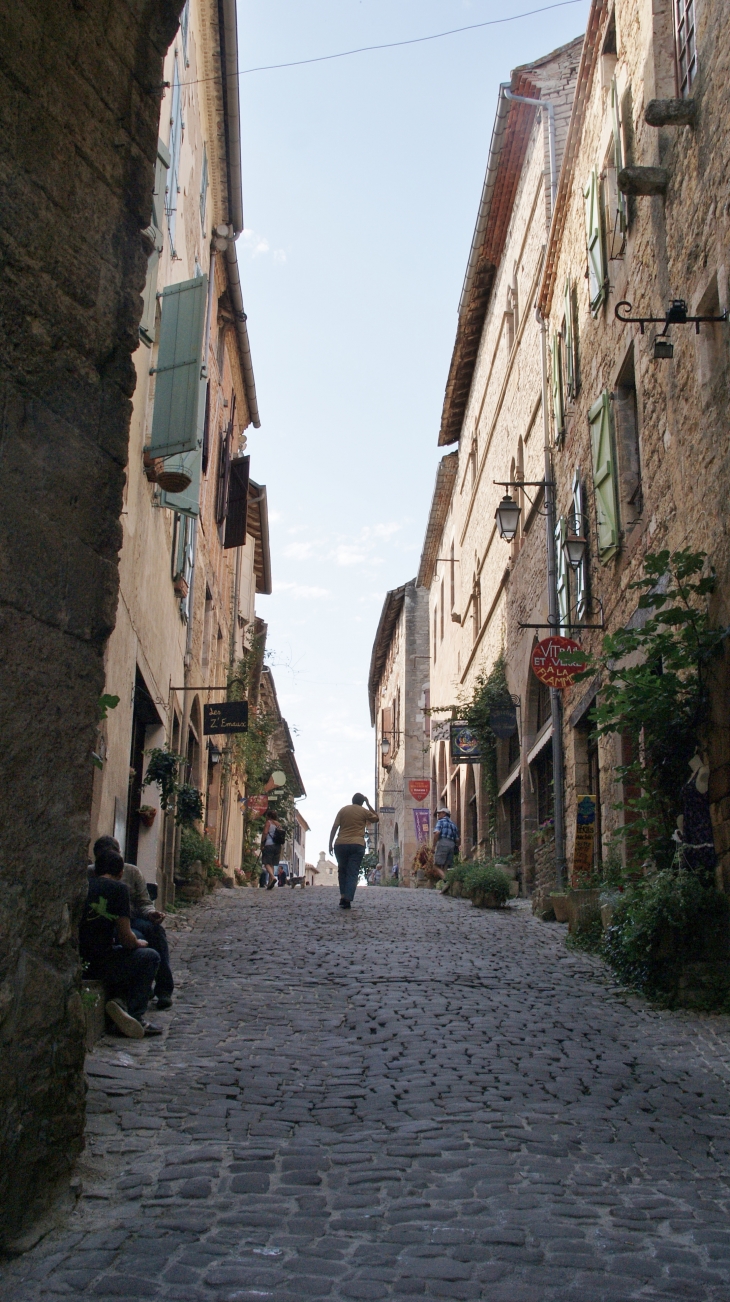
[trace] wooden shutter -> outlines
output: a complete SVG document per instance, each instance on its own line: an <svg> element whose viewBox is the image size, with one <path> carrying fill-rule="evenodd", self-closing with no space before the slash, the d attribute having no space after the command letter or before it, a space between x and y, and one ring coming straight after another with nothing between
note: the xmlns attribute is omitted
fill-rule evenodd
<svg viewBox="0 0 730 1302"><path fill-rule="evenodd" d="M164 245L163 229L164 211L164 200L167 169L169 168L170 156L162 141L158 141L151 223L147 233L154 242L154 248L148 260L147 277L143 294L143 310L139 328L140 337L145 346L151 346L155 338L157 299L157 287L159 258Z"/></svg>
<svg viewBox="0 0 730 1302"><path fill-rule="evenodd" d="M148 452L153 456L165 456L192 451L202 445L207 387L203 364L203 339L207 292L207 277L202 275L191 280L168 286L163 291L152 430Z"/></svg>
<svg viewBox="0 0 730 1302"><path fill-rule="evenodd" d="M174 59L171 99L170 132L170 165L166 190L166 208L171 250L175 253L175 239L176 219L179 190L179 167L183 128L181 85L179 76L177 54Z"/></svg>
<svg viewBox="0 0 730 1302"><path fill-rule="evenodd" d="M604 563L616 552L619 542L615 465L609 393L604 392L588 413L590 428L599 558Z"/></svg>
<svg viewBox="0 0 730 1302"><path fill-rule="evenodd" d="M199 503L200 496L202 449L198 448L192 451L174 458L175 465L185 469L191 476L191 481L188 487L182 493L174 494L162 490L161 499L162 505L187 516L198 518L200 509Z"/></svg>
<svg viewBox="0 0 730 1302"><path fill-rule="evenodd" d="M381 739L387 739L390 744L390 751L386 754L381 753L382 765L389 768L392 763L394 750L393 739L393 719L391 707L384 707L381 712Z"/></svg>
<svg viewBox="0 0 730 1302"><path fill-rule="evenodd" d="M576 532L579 536L587 537L587 523L585 516L583 498L583 488L580 476L580 468L575 471L572 488L573 498L574 525ZM578 569L574 571L575 577L575 607L578 618L583 618L586 611L587 600L586 561L585 556Z"/></svg>
<svg viewBox="0 0 730 1302"><path fill-rule="evenodd" d="M570 622L569 567L565 556L564 545L567 534L567 520L562 516L557 523L555 530L556 564L558 607L558 611L561 628L566 628Z"/></svg>
<svg viewBox="0 0 730 1302"><path fill-rule="evenodd" d="M618 187L618 175L624 166L619 99L615 77L611 84L611 105L613 136L613 167L609 167L608 172L610 180L608 199L606 210L608 229L607 233L609 245L608 254L609 258L620 257L625 248L627 225L627 209L626 198Z"/></svg>
<svg viewBox="0 0 730 1302"><path fill-rule="evenodd" d="M570 399L574 398L576 394L576 371L574 351L573 298L573 289L571 280L569 277L565 282L564 297L564 345L565 357L564 357L566 397Z"/></svg>
<svg viewBox="0 0 730 1302"><path fill-rule="evenodd" d="M602 232L600 205L600 184L597 169L593 168L584 193L589 282L589 292L591 312L596 316L605 296L606 267L605 254Z"/></svg>
<svg viewBox="0 0 730 1302"><path fill-rule="evenodd" d="M551 346L552 360L552 386L553 408L555 423L555 443L560 444L564 431L565 423L564 413L561 341L559 333L555 332L552 338Z"/></svg>
<svg viewBox="0 0 730 1302"><path fill-rule="evenodd" d="M234 458L230 464L229 490L225 524L224 549L243 547L246 542L247 510L250 460L249 456Z"/></svg>

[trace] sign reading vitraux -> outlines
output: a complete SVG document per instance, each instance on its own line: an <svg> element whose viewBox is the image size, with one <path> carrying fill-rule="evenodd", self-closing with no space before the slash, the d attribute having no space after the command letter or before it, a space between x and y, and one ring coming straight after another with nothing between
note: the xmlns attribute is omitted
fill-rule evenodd
<svg viewBox="0 0 730 1302"><path fill-rule="evenodd" d="M228 734L248 732L248 701L204 705L204 726L203 730L205 735Z"/></svg>
<svg viewBox="0 0 730 1302"><path fill-rule="evenodd" d="M563 689L570 686L575 676L583 671L586 665L579 663L564 663L563 656L567 653L581 652L581 647L575 640L561 636L554 635L539 642L534 646L531 658L532 668L536 677L550 688Z"/></svg>

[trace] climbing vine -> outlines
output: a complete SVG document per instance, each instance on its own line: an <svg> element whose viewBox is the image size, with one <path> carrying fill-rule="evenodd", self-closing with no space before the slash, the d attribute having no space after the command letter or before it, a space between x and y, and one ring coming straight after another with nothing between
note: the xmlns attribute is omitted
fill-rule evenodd
<svg viewBox="0 0 730 1302"><path fill-rule="evenodd" d="M497 768L497 737L492 728L490 720L493 709L512 704L507 682L504 655L501 651L489 672L481 670L477 677L471 697L461 702L459 707L460 715L478 737L481 755L482 780L488 803L488 831L490 841L494 847L496 834L497 796L498 789Z"/></svg>

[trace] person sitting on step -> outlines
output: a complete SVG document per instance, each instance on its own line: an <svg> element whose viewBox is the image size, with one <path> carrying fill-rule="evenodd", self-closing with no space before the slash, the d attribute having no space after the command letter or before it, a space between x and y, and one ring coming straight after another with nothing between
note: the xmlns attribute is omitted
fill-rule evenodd
<svg viewBox="0 0 730 1302"><path fill-rule="evenodd" d="M157 971L153 996L158 1010L171 1008L174 981L171 969L168 942L163 924L166 914L156 909L148 892L147 883L138 866L124 862L123 881L130 893L132 929L138 937L146 941L161 956ZM112 836L101 836L94 843L93 851L95 856L103 849L110 848L120 852L119 842Z"/></svg>

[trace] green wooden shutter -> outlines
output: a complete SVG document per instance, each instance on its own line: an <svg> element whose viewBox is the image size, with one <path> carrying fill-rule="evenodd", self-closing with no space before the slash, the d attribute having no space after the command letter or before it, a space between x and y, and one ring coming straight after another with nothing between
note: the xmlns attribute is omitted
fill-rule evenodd
<svg viewBox="0 0 730 1302"><path fill-rule="evenodd" d="M601 222L600 201L600 183L597 169L593 168L584 192L590 304L592 314L596 316L605 296L606 262Z"/></svg>
<svg viewBox="0 0 730 1302"><path fill-rule="evenodd" d="M566 395L569 399L574 398L576 393L576 373L574 353L573 304L572 283L569 277L565 283L564 296L564 317L565 321L564 332Z"/></svg>
<svg viewBox="0 0 730 1302"><path fill-rule="evenodd" d="M611 189L612 211L608 214L612 227L610 234L610 256L615 257L620 256L625 247L627 226L627 197L618 189L618 175L624 166L619 97L615 77L611 85L611 103L613 134L615 178Z"/></svg>
<svg viewBox="0 0 730 1302"><path fill-rule="evenodd" d="M162 505L189 517L197 518L199 515L202 451L200 447L192 451L172 458L166 458L166 462L175 468L185 469L192 479L188 487L181 493L175 494L169 493L163 490L161 496Z"/></svg>
<svg viewBox="0 0 730 1302"><path fill-rule="evenodd" d="M604 392L588 413L590 428L598 540L599 559L605 563L617 551L619 539L615 465L609 393Z"/></svg>
<svg viewBox="0 0 730 1302"><path fill-rule="evenodd" d="M552 360L552 386L553 408L555 423L555 441L557 445L561 442L564 431L565 422L564 413L561 341L559 333L555 332L552 338L551 346Z"/></svg>
<svg viewBox="0 0 730 1302"><path fill-rule="evenodd" d="M160 255L164 244L163 230L164 216L164 202L167 170L170 162L169 152L162 142L158 140L151 223L147 232L154 243L154 249L148 260L147 277L143 294L143 310L139 328L141 340L147 347L154 343L156 320L158 267Z"/></svg>
<svg viewBox="0 0 730 1302"><path fill-rule="evenodd" d="M242 547L246 542L250 455L233 459L230 464L230 477L228 499L225 522L224 549Z"/></svg>
<svg viewBox="0 0 730 1302"><path fill-rule="evenodd" d="M171 99L170 134L170 165L166 191L166 209L171 250L175 253L175 236L178 196L180 191L179 178L179 168L183 129L181 85L178 68L177 52L174 59Z"/></svg>
<svg viewBox="0 0 730 1302"><path fill-rule="evenodd" d="M207 293L207 277L203 275L165 288L162 295L162 310L156 371L156 382L151 439L147 450L153 456L165 456L192 451L202 445L205 421L206 379L202 355Z"/></svg>
<svg viewBox="0 0 730 1302"><path fill-rule="evenodd" d="M569 567L565 556L564 545L567 534L567 520L562 516L557 523L555 530L556 564L558 608L560 627L565 628L569 625L570 621Z"/></svg>

